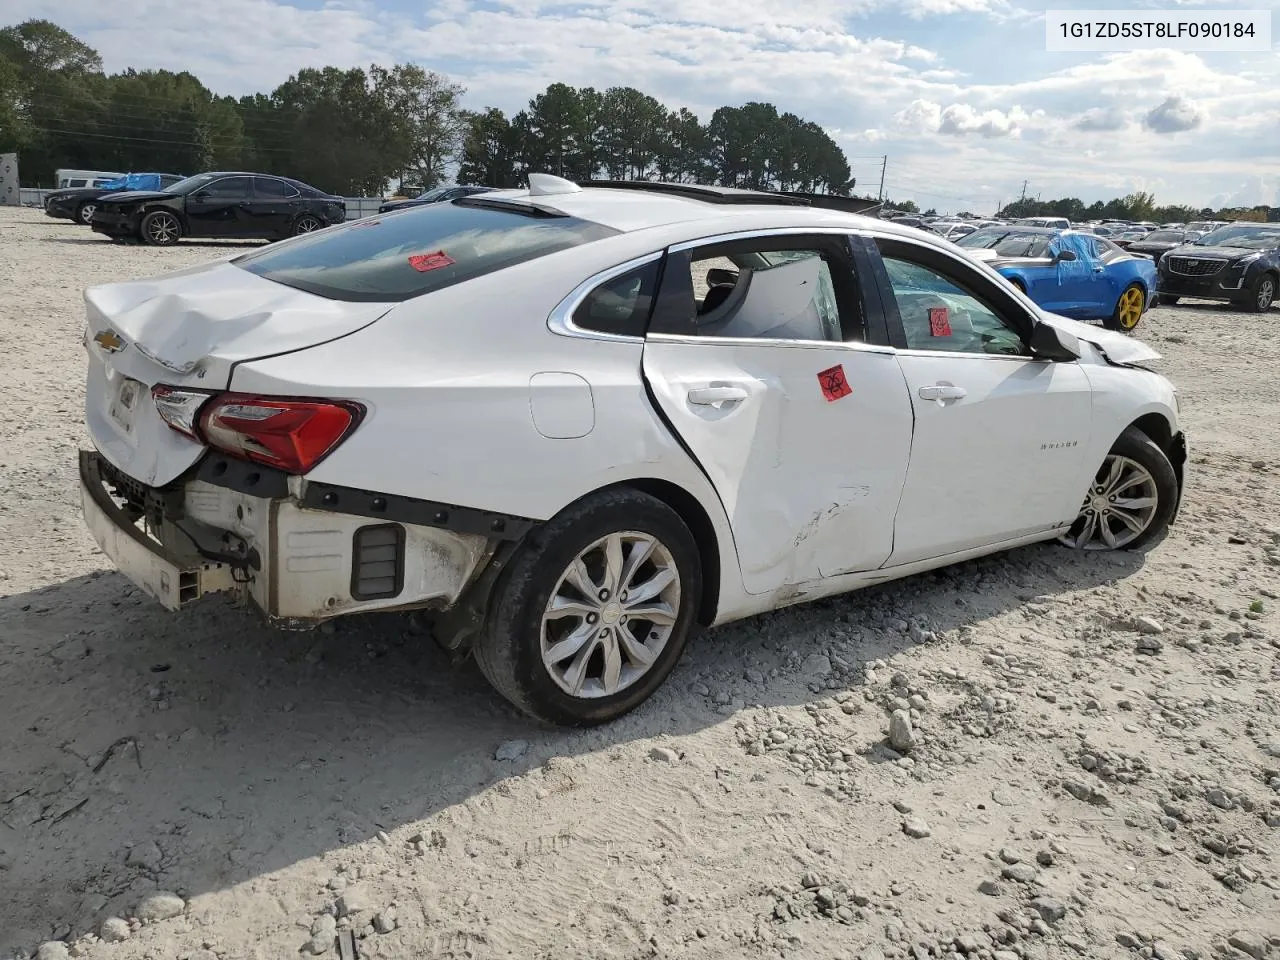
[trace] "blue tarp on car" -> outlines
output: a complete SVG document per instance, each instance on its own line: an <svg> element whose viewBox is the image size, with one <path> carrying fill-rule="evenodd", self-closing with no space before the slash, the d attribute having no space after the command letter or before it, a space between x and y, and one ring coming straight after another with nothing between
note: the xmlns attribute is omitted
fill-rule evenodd
<svg viewBox="0 0 1280 960"><path fill-rule="evenodd" d="M109 181L102 185L102 189L114 191L121 190L141 191L146 190L154 191L162 189L162 176L175 176L170 174L150 173L130 173L122 177Z"/></svg>

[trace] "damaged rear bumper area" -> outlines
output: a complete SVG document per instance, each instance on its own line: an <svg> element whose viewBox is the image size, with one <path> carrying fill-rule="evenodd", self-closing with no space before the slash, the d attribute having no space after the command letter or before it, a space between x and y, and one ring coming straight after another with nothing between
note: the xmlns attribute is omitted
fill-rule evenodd
<svg viewBox="0 0 1280 960"><path fill-rule="evenodd" d="M147 487L122 473L96 451L80 451L80 477L85 520L99 546L125 576L171 611L181 609L209 593L232 592L257 607L277 626L306 627L340 615L378 610L469 607L483 619L483 603L495 569L533 525L533 521L407 498L311 483L267 468L215 455L208 456L182 477L162 488Z"/></svg>

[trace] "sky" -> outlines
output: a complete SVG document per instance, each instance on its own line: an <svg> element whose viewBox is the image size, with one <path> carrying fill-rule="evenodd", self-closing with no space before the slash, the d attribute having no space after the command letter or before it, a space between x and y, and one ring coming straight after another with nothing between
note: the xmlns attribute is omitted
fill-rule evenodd
<svg viewBox="0 0 1280 960"><path fill-rule="evenodd" d="M465 86L464 106L517 111L552 81L594 87L633 85L673 108L687 106L707 121L717 107L762 99L824 126L849 157L859 193L877 193L884 155L885 194L946 212L989 213L1022 193L1047 199L1074 195L1089 203L1144 189L1162 203L1220 206L1280 203L1280 46L1258 53L1191 53L1164 49L1109 53L1045 52L1044 9L1280 8L1280 0L1087 0L668 0L219 0L215 3L174 3L170 0L0 0L0 25L38 16L56 22L99 50L109 73L130 67L190 70L219 95L269 91L300 68L416 62ZM1275 15L1272 40L1280 41L1280 15Z"/></svg>

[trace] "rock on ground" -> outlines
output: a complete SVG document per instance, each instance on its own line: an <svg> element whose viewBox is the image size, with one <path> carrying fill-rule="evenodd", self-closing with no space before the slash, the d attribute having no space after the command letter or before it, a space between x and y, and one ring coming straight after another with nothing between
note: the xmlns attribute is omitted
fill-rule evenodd
<svg viewBox="0 0 1280 960"><path fill-rule="evenodd" d="M103 941L111 943L127 940L131 935L131 930L128 923L124 919L112 916L104 920L99 929L99 936Z"/></svg>
<svg viewBox="0 0 1280 960"><path fill-rule="evenodd" d="M153 922L166 920L181 915L186 907L182 898L174 894L166 892L161 892L147 897L140 902L136 910L137 918L147 922Z"/></svg>

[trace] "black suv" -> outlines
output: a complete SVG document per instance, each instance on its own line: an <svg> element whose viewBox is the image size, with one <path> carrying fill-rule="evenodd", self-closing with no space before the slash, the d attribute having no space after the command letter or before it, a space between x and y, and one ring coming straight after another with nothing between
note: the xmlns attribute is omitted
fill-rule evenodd
<svg viewBox="0 0 1280 960"><path fill-rule="evenodd" d="M1175 304L1181 296L1231 302L1252 312L1265 312L1280 292L1280 224L1254 223L1236 223L1216 229L1191 243L1176 247L1163 255L1158 264L1157 293L1161 304Z"/></svg>

